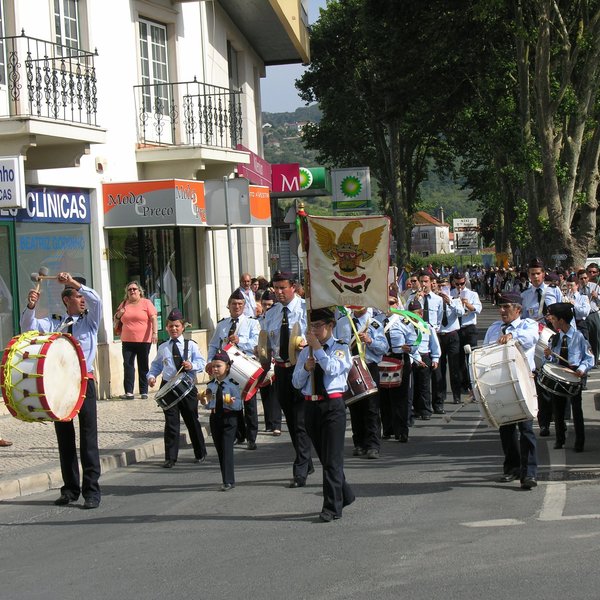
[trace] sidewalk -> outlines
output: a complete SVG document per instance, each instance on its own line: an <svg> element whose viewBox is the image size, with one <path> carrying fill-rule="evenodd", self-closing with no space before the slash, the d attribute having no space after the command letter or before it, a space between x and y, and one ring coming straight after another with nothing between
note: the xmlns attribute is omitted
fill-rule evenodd
<svg viewBox="0 0 600 600"><path fill-rule="evenodd" d="M0 501L59 488L62 484L56 440L53 423L27 423L13 418L0 399L0 437L13 442L13 446L0 449ZM155 404L152 391L148 400L123 400L115 399L98 401L98 423L102 473L155 457L162 459L164 450L163 439L164 418L163 411ZM595 409L594 396L598 395L600 402L600 369L593 369L590 374L587 391L583 393L583 407L586 424L586 452L576 455L578 464L589 469L597 469L599 460L597 450L600 445L597 441L600 436L600 413ZM493 320L497 319L497 308L485 301L479 324L481 336ZM200 408L200 418L207 442L211 441L207 434L209 413ZM190 446L190 439L183 423L181 429L181 447ZM538 452L547 445L541 440L553 442L552 438L539 438ZM540 456L540 468L545 460ZM78 423L74 426L78 437ZM259 403L259 415L263 411Z"/></svg>

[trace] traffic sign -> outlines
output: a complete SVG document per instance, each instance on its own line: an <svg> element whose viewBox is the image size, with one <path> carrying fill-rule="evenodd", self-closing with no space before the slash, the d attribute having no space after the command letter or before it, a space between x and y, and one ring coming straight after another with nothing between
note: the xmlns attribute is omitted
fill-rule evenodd
<svg viewBox="0 0 600 600"><path fill-rule="evenodd" d="M553 259L559 261L565 260L567 259L567 255L565 254L555 254L550 257Z"/></svg>

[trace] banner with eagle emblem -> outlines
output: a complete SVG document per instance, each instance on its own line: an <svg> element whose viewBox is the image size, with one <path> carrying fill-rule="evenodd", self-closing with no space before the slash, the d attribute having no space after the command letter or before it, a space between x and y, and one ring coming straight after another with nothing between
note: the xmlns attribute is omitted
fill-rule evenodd
<svg viewBox="0 0 600 600"><path fill-rule="evenodd" d="M378 216L348 217L318 217L308 216L308 269L310 280L310 308L321 308L335 305L344 306L369 306L386 310L388 306L388 274L390 231L390 221L388 217Z"/></svg>

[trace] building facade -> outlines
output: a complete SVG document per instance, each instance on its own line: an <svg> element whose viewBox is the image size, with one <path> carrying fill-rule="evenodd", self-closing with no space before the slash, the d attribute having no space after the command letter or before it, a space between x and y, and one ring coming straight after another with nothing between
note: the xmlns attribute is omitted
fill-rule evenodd
<svg viewBox="0 0 600 600"><path fill-rule="evenodd" d="M412 231L412 239L411 244L412 252L425 257L434 254L445 254L453 252L451 245L449 226L443 219L443 212L440 219L438 219L423 211L418 211L414 217L414 225Z"/></svg>
<svg viewBox="0 0 600 600"><path fill-rule="evenodd" d="M32 284L30 275L45 267L51 275L63 270L84 276L104 299L104 316L96 368L101 398L122 393L121 343L112 333L112 315L123 297L126 282L137 279L159 310L161 327L170 309L179 305L192 327L192 336L202 345L226 310L226 301L241 272L268 274L268 215L262 207L265 189L251 193L252 220L233 221L231 231L207 224L202 182L236 178L239 165L249 164L252 152L262 156L260 80L268 65L309 61L307 15L302 0L202 0L0 0L0 156L23 157L25 181L20 208L11 207L0 210L0 332L2 348L18 330L18 318ZM48 314L62 311L59 286L54 281L44 281L39 310Z"/></svg>

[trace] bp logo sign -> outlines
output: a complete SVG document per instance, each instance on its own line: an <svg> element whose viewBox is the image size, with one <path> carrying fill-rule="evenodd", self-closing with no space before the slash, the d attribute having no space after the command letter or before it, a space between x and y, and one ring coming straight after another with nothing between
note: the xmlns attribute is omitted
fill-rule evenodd
<svg viewBox="0 0 600 600"><path fill-rule="evenodd" d="M304 167L300 167L299 172L299 181L301 189L307 189L311 187L313 183L313 174L309 169Z"/></svg>

